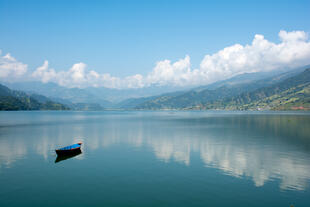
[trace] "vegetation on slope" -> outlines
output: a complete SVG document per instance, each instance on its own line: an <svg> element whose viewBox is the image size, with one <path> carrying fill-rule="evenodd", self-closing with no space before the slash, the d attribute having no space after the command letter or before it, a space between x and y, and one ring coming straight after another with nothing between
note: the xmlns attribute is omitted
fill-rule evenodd
<svg viewBox="0 0 310 207"><path fill-rule="evenodd" d="M0 110L69 110L69 108L62 104L56 103L51 101L47 98L43 96L39 95L29 95L21 91L17 91L11 90L8 88L0 84Z"/></svg>
<svg viewBox="0 0 310 207"><path fill-rule="evenodd" d="M270 79L266 79L245 84L238 84L230 87L224 86L214 89L194 90L175 96L160 96L136 106L136 109L181 109L185 110L194 109L213 109L236 110L296 110L300 109L305 110L310 110L309 105L310 93L309 95L310 73L310 69L306 69L305 71L295 76L284 79L276 79L277 77Z"/></svg>

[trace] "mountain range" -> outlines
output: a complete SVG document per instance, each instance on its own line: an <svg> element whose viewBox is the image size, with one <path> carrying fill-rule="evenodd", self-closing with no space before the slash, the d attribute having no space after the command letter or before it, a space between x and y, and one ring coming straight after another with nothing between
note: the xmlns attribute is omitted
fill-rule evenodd
<svg viewBox="0 0 310 207"><path fill-rule="evenodd" d="M22 91L20 91L12 90L5 86L0 84L0 110L69 110L70 108L62 104L51 101L51 100L44 96L36 94L28 94Z"/></svg>
<svg viewBox="0 0 310 207"><path fill-rule="evenodd" d="M159 95L165 92L172 92L177 90L181 90L190 89L187 87L168 87L164 86L132 89L113 89L101 87L97 88L93 87L83 88L69 88L58 85L54 83L49 83L35 82L28 81L30 82L3 82L3 84L10 88L14 90L22 90L30 94L40 94L45 96L54 101L69 105L74 108L78 105L86 105L84 106L96 105L102 108L113 108L118 107L119 103L128 99L146 97L150 96Z"/></svg>
<svg viewBox="0 0 310 207"><path fill-rule="evenodd" d="M8 83L4 83L6 86L1 85L0 90L2 110L39 110L50 109L92 110L104 110L108 109L129 110L165 110L169 109L184 110L190 110L197 109L201 110L210 109L235 110L296 110L298 109L309 110L309 81L310 65L292 70L281 70L270 72L251 73L241 74L229 79L216 82L211 84L190 89L183 87L152 87L141 89L128 89L124 90L103 88L66 88L53 83L30 82ZM8 86L14 90L5 87Z"/></svg>
<svg viewBox="0 0 310 207"><path fill-rule="evenodd" d="M294 109L291 107L307 107L307 103L309 95L307 89L310 80L309 73L309 69L300 68L300 69L279 74L268 78L258 79L251 77L256 74L245 74L223 81L210 85L193 89L182 93L174 94L165 94L151 98L139 104L140 100L136 100L137 105L133 108L147 110L170 109L217 109L240 110L254 110L281 109L282 106L284 110ZM284 99L289 99L290 104L283 106L283 100L279 102L281 98ZM296 99L300 102L291 102ZM298 97L303 93L302 97Z"/></svg>

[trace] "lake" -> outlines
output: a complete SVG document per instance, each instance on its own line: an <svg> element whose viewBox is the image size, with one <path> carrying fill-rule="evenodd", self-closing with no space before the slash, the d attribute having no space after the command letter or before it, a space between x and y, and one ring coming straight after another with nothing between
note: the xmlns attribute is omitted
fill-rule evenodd
<svg viewBox="0 0 310 207"><path fill-rule="evenodd" d="M0 206L59 206L165 206L169 207L210 206L288 206L293 205L297 207L310 206L310 114L293 112L203 112L199 111L185 112L170 111L148 112L133 111L81 112L47 112L35 111L33 112L0 112ZM79 142L83 141L82 154L63 160L56 158L55 149Z"/></svg>

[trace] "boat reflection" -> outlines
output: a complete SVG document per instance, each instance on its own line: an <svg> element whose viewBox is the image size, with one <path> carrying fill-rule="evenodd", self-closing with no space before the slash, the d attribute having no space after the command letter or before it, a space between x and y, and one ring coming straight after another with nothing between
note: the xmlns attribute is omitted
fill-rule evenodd
<svg viewBox="0 0 310 207"><path fill-rule="evenodd" d="M75 119L71 122L50 125L35 127L0 127L0 170L13 167L16 161L26 158L29 153L35 152L49 161L49 153L60 143L76 143L82 140L73 137L86 137L84 149L98 153L100 148L115 150L112 146L129 146L136 149L140 148L152 152L158 160L168 163L177 162L191 167L194 159L198 160L207 168L214 168L219 169L221 173L234 177L251 179L256 187L263 186L270 181L277 180L280 190L309 190L310 173L310 141L309 137L310 131L309 125L310 121L309 115L276 114L242 114L200 113L176 112L172 114L162 112L146 113L135 112L129 115L108 114L100 115L88 114L86 118L89 124L83 121L79 122L80 114L72 114L62 115L60 119ZM75 157L83 152L79 152L68 156L58 156L55 163ZM83 154L77 158L82 158Z"/></svg>
<svg viewBox="0 0 310 207"><path fill-rule="evenodd" d="M82 152L79 148L78 150L76 150L73 152L69 154L63 155L58 155L55 161L55 163L57 163L65 160L70 159L79 155L83 153Z"/></svg>

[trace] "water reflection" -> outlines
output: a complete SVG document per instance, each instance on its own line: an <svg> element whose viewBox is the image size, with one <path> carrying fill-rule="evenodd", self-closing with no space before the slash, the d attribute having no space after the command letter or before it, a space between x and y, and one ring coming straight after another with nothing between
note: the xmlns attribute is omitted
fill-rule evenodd
<svg viewBox="0 0 310 207"><path fill-rule="evenodd" d="M27 153L35 153L41 156L46 160L53 155L53 150L60 145L68 145L75 142L83 137L84 149L84 154L79 153L78 159L102 149L107 149L116 145L130 145L134 148L140 148L151 150L158 159L166 163L177 162L190 167L195 154L199 155L200 159L205 166L218 169L223 173L231 176L243 178L250 178L256 186L263 186L267 181L280 180L280 189L306 190L310 177L310 149L309 130L310 115L274 114L238 114L182 113L136 113L113 114L105 113L93 114L83 113L75 117L74 113L66 113L55 118L51 114L48 120L52 120L53 125L46 121L44 125L40 121L41 117L37 117L38 121L32 119L32 125L26 126L6 126L0 128L0 166L10 167L13 162L19 159L26 159ZM56 158L56 163L69 158ZM67 121L56 124L58 119ZM69 115L73 120L68 120Z"/></svg>
<svg viewBox="0 0 310 207"><path fill-rule="evenodd" d="M55 163L56 163L69 159L73 158L83 153L82 152L79 148L78 150L74 150L72 153L65 155L58 155L55 161Z"/></svg>
<svg viewBox="0 0 310 207"><path fill-rule="evenodd" d="M26 156L25 155L27 154L27 149L25 146L27 145L21 140L20 140L13 142L8 142L2 139L0 139L0 170L2 166L3 167L10 167L16 160Z"/></svg>

